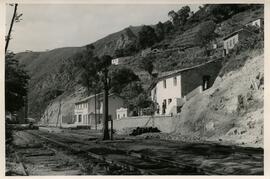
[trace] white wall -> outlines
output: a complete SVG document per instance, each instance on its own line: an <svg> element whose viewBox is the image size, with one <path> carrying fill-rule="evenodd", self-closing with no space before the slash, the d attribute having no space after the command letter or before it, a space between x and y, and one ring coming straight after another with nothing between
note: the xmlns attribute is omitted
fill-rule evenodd
<svg viewBox="0 0 270 179"><path fill-rule="evenodd" d="M154 91L156 88L156 101L159 105L160 109L160 115L162 112L162 106L163 100L167 99L166 100L167 106L169 105L168 103L168 99L172 99L172 101L176 98L181 98L181 76L180 74L176 76L177 83L178 84L174 85L174 77L170 77L164 80L166 80L166 88L164 88L163 84L163 80L162 80L157 83L155 88L153 89L152 90L151 94L152 96L152 100L154 97ZM166 112L167 114L167 111Z"/></svg>
<svg viewBox="0 0 270 179"><path fill-rule="evenodd" d="M237 34L225 40L224 41L224 49L226 50L226 54L228 54L229 50L233 48L235 45L236 44L238 43L239 39L239 35Z"/></svg>
<svg viewBox="0 0 270 179"><path fill-rule="evenodd" d="M147 127L157 127L161 132L168 133L173 132L175 129L176 124L178 120L180 120L179 116L173 116L175 117L167 116L153 116L155 117L149 116L140 116L136 117L130 117L118 120L115 120L113 125L115 130L120 133L124 131L124 130L128 128Z"/></svg>
<svg viewBox="0 0 270 179"><path fill-rule="evenodd" d="M258 20L255 20L245 25L248 26L249 25L261 27L262 25L262 20L260 19L256 19Z"/></svg>
<svg viewBox="0 0 270 179"><path fill-rule="evenodd" d="M112 59L112 64L117 65L119 64L119 58L115 58L117 59Z"/></svg>
<svg viewBox="0 0 270 179"><path fill-rule="evenodd" d="M116 110L117 120L119 120L119 119L127 117L128 112L126 111L128 111L127 108L121 108Z"/></svg>
<svg viewBox="0 0 270 179"><path fill-rule="evenodd" d="M84 120L84 117L83 116L88 115L88 105L87 101L84 103L76 104L75 107L74 111L74 115L78 116L76 118L76 119L75 123L78 124L83 124ZM80 122L78 121L79 117L80 114L82 117L81 116L81 120Z"/></svg>

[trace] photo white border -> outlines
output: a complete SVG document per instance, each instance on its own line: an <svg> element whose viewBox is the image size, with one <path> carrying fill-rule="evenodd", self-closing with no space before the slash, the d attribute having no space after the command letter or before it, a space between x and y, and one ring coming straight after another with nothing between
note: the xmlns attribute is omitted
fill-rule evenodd
<svg viewBox="0 0 270 179"><path fill-rule="evenodd" d="M270 81L270 76L269 71L270 63L269 59L266 58L270 56L270 52L266 49L269 49L269 33L270 27L269 23L270 11L270 0L239 0L235 1L231 0L0 0L0 51L1 49L0 58L0 69L1 67L0 74L0 103L1 107L0 109L1 121L0 125L1 133L1 154L0 158L1 160L0 169L1 173L1 177L14 179L19 177L9 176L5 176L5 127L4 120L5 122L4 95L4 60L5 32L5 26L6 22L5 13L6 3L10 3L37 4L208 4L231 3L264 3L265 5L264 13L265 19L265 35L264 72L265 83L264 100L264 165L264 176L187 176L183 175L173 176L93 176L64 176L65 178L87 178L92 177L104 178L110 177L115 178L123 177L133 179L135 179L139 177L148 178L152 177L157 178L190 178L188 179L207 178L228 178L257 179L270 179L270 158L269 154L270 150L270 141L266 139L270 134L270 124L269 120L270 112L270 105L269 101L270 97L270 87L269 89ZM27 176L27 178L51 178L52 176ZM63 176L53 176L55 178L62 178Z"/></svg>

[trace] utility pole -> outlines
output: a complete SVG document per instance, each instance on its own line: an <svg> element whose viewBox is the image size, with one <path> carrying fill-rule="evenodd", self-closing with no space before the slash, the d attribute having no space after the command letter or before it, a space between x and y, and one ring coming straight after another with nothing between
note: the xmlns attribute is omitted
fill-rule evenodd
<svg viewBox="0 0 270 179"><path fill-rule="evenodd" d="M95 92L95 115L94 113L95 117L95 128L97 131L97 113L96 115L97 111L97 109L96 105L97 107L96 102L97 98L96 89Z"/></svg>
<svg viewBox="0 0 270 179"><path fill-rule="evenodd" d="M109 91L108 82L108 69L106 66L104 69L104 81L103 79L104 87L104 92L103 99L104 103L103 108L103 140L108 140L110 139L108 127L108 89Z"/></svg>

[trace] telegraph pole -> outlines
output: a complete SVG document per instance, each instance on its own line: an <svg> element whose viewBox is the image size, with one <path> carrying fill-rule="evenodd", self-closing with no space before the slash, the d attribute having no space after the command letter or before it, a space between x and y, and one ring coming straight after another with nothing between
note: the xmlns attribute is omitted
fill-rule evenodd
<svg viewBox="0 0 270 179"><path fill-rule="evenodd" d="M104 103L103 110L103 140L108 140L110 139L108 127L108 89L109 91L108 84L108 69L106 66L104 69L104 79L103 84L104 82L104 88L103 103Z"/></svg>
<svg viewBox="0 0 270 179"><path fill-rule="evenodd" d="M96 103L97 99L97 94L96 93L97 93L95 89L95 114L94 113L95 117L95 130L97 130L97 113L96 115L97 111L97 107Z"/></svg>

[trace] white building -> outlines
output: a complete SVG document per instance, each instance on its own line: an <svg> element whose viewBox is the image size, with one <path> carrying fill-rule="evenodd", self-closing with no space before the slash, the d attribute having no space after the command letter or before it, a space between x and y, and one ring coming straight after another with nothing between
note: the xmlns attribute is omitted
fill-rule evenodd
<svg viewBox="0 0 270 179"><path fill-rule="evenodd" d="M253 26L262 27L264 22L263 19L264 18L259 18L254 20L253 20L245 25L246 26Z"/></svg>
<svg viewBox="0 0 270 179"><path fill-rule="evenodd" d="M125 57L121 57L117 58L111 60L111 64L114 65L118 65L126 63L131 57L129 56Z"/></svg>
<svg viewBox="0 0 270 179"><path fill-rule="evenodd" d="M97 121L97 125L101 125L101 123L103 115L103 94L101 93L96 95L96 103L95 100L95 95L90 96L80 100L75 103L74 116L75 120L75 124L80 125L96 126L95 125ZM123 106L123 99L120 97L114 94L110 94L108 97L108 103L109 109L108 113L112 120L114 120L117 118L116 113L116 109L117 109ZM96 107L96 113L95 110L95 105Z"/></svg>
<svg viewBox="0 0 270 179"><path fill-rule="evenodd" d="M172 71L164 73L158 77L157 81L151 85L151 97L153 101L157 103L158 108L155 115L168 115L180 113L181 109L184 104L186 100L188 100L195 95L211 87L219 72L221 67L221 61L214 60L209 62L199 65L188 68Z"/></svg>
<svg viewBox="0 0 270 179"><path fill-rule="evenodd" d="M224 50L224 56L228 54L230 50L234 48L237 43L240 42L245 39L250 35L253 33L251 32L246 29L242 29L244 28L241 29L236 31L230 34L223 38Z"/></svg>
<svg viewBox="0 0 270 179"><path fill-rule="evenodd" d="M122 107L116 110L117 117L117 120L127 117L128 117L128 109L126 108L122 108Z"/></svg>

